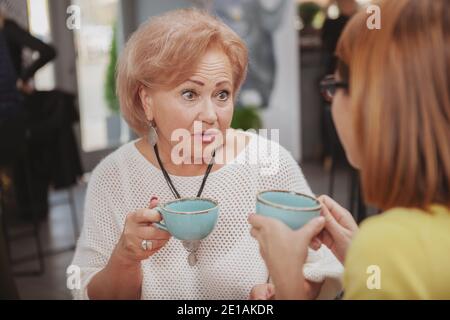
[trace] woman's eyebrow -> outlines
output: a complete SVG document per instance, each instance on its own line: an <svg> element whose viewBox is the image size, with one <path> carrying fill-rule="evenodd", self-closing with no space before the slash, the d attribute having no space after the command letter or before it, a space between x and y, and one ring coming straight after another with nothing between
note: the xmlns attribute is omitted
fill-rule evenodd
<svg viewBox="0 0 450 320"><path fill-rule="evenodd" d="M187 82L192 82L198 85L202 86L206 85L201 81L192 79L188 79ZM219 82L214 85L217 87L225 83L231 85L231 82L228 80L224 80Z"/></svg>
<svg viewBox="0 0 450 320"><path fill-rule="evenodd" d="M221 81L217 83L216 82L216 87L217 87L223 84L227 84L231 85L231 82L228 80L224 80L222 81Z"/></svg>
<svg viewBox="0 0 450 320"><path fill-rule="evenodd" d="M192 82L198 85L203 86L204 86L204 83L198 80L189 79L186 81L191 82Z"/></svg>

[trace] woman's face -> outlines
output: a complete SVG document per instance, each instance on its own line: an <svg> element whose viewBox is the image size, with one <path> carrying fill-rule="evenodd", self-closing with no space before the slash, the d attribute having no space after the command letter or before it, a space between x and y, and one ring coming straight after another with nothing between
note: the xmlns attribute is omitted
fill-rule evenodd
<svg viewBox="0 0 450 320"><path fill-rule="evenodd" d="M339 138L343 145L347 158L352 166L359 169L360 161L360 155L357 150L356 145L356 138L354 133L353 116L350 106L350 97L347 90L342 88L338 88L333 98L332 105L332 116ZM336 73L336 81L342 81L338 73Z"/></svg>
<svg viewBox="0 0 450 320"><path fill-rule="evenodd" d="M178 129L184 129L190 132L192 142L205 146L213 142L219 133L225 138L225 132L230 126L233 113L233 84L232 69L228 57L219 49L209 49L200 60L195 72L185 81L173 89L161 89L141 92L141 96L148 120L153 118L157 127L159 140L163 139L165 143L173 146L179 142L171 140L171 134ZM194 133L194 122L197 126L201 124L200 134Z"/></svg>

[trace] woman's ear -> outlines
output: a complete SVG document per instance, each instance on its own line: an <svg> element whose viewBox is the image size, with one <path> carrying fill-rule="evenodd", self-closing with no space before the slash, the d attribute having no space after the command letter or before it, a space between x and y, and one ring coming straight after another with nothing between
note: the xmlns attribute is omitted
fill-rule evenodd
<svg viewBox="0 0 450 320"><path fill-rule="evenodd" d="M139 94L140 100L148 121L149 121L153 120L152 103L152 99L148 88L143 87L142 85L139 89Z"/></svg>

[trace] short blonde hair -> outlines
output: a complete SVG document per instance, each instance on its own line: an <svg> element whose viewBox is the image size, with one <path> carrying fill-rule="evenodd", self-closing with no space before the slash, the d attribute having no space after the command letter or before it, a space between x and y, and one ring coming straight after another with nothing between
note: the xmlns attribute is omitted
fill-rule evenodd
<svg viewBox="0 0 450 320"><path fill-rule="evenodd" d="M148 132L148 124L139 95L139 89L143 85L149 88L173 88L186 80L193 72L199 60L208 48L215 47L220 48L228 57L232 68L235 97L246 77L248 60L248 50L241 38L225 24L205 11L191 8L172 11L157 17L152 17L135 31L127 43L118 63L117 76L117 92L123 116L132 129L141 137Z"/></svg>
<svg viewBox="0 0 450 320"><path fill-rule="evenodd" d="M357 14L346 27L338 43L337 54L339 59L338 70L341 77L350 82L350 95L357 146L361 153L361 175L365 201L383 209L399 206L427 209L431 204L442 204L450 207L450 2L446 0L404 0L388 1L380 1L382 26L380 30L369 30L366 25L368 15L364 12Z"/></svg>

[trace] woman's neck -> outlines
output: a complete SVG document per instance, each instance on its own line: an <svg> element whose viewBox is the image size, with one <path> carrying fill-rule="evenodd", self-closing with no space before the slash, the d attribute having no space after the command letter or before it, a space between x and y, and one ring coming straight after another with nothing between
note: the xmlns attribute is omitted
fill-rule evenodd
<svg viewBox="0 0 450 320"><path fill-rule="evenodd" d="M205 162L203 158L201 159L189 159L189 161L181 161L181 163L174 163L172 159L172 147L161 143L157 143L158 151L162 164L167 172L172 175L183 176L195 176L202 175L206 170L210 162ZM153 152L154 158L156 158L155 150L151 148Z"/></svg>
<svg viewBox="0 0 450 320"><path fill-rule="evenodd" d="M204 174L207 168L209 163L202 161L190 161L190 164L186 161L179 163L175 164L172 160L172 145L167 145L161 141L157 144L159 156L162 164L167 172L171 175L180 176L198 176ZM147 139L143 138L138 141L136 145L141 154L156 167L160 167L153 147L148 143ZM217 170L221 165L214 165L212 171Z"/></svg>
<svg viewBox="0 0 450 320"><path fill-rule="evenodd" d="M170 175L181 176L199 176L204 174L209 164L210 159L205 159L206 161L189 161L192 163L187 163L175 164L172 160L172 145L159 141L157 145L158 147L158 152L162 163L165 169ZM249 140L247 139L245 144L241 144L238 148L234 143L228 144L225 138L224 144L220 147L216 149L215 163L212 168L211 172L218 170L226 164L222 159L231 160L233 159L226 159L225 154L230 151L233 155L237 156L248 144ZM142 155L156 167L160 167L153 147L149 144L146 138L143 138L136 142L136 146ZM238 135L244 134L242 133L237 133L233 136L233 140ZM227 148L232 148L233 150L227 150Z"/></svg>

